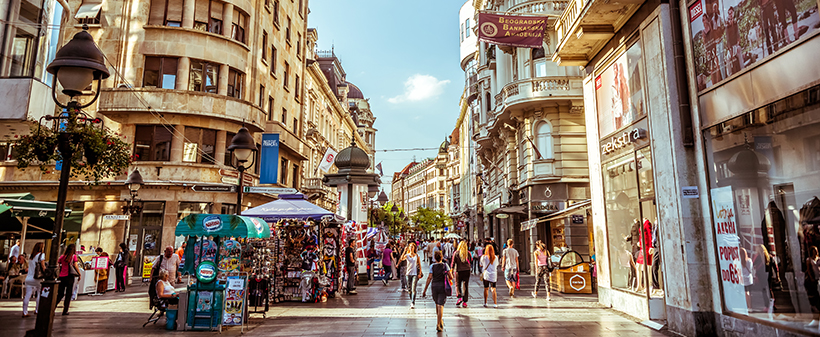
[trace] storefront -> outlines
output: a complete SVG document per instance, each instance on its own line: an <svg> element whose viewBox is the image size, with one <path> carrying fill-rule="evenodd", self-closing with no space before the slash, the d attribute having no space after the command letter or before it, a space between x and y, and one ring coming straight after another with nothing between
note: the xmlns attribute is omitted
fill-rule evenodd
<svg viewBox="0 0 820 337"><path fill-rule="evenodd" d="M820 95L820 74L816 59L820 49L820 20L817 1L770 1L758 3L738 3L726 0L700 0L688 2L688 20L683 28L688 28L693 66L696 72L691 84L698 96L700 129L703 140L702 151L706 161L705 181L710 203L703 202L704 220L715 241L716 278L719 282L716 310L722 313L720 325L727 331L787 331L801 334L820 335L818 328L820 306L814 257L820 245ZM758 31L756 40L737 32ZM716 22L724 22L720 30L712 29Z"/></svg>

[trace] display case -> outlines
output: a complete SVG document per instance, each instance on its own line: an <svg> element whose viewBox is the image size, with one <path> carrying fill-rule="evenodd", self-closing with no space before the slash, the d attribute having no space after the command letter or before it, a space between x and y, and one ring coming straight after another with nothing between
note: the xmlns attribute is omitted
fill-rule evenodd
<svg viewBox="0 0 820 337"><path fill-rule="evenodd" d="M551 288L557 290L562 293L579 294L588 294L592 293L592 281L589 263L584 261L582 256L575 251L569 250L560 255L555 255L551 258L555 267L550 278Z"/></svg>

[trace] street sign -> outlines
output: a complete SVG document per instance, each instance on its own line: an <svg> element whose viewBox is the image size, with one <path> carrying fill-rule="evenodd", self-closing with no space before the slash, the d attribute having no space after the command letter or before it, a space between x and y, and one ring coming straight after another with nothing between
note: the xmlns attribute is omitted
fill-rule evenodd
<svg viewBox="0 0 820 337"><path fill-rule="evenodd" d="M297 190L293 188L288 188L266 187L244 187L244 193L257 193L280 194L296 194Z"/></svg>
<svg viewBox="0 0 820 337"><path fill-rule="evenodd" d="M239 172L237 171L222 169L218 172L220 173L222 183L234 185L238 185ZM253 185L253 177L248 174L244 175L243 183L245 186L249 186Z"/></svg>
<svg viewBox="0 0 820 337"><path fill-rule="evenodd" d="M236 191L236 186L201 186L194 185L193 187L192 185L192 190L196 192L228 192L235 193Z"/></svg>
<svg viewBox="0 0 820 337"><path fill-rule="evenodd" d="M129 220L129 215L104 215L104 220Z"/></svg>

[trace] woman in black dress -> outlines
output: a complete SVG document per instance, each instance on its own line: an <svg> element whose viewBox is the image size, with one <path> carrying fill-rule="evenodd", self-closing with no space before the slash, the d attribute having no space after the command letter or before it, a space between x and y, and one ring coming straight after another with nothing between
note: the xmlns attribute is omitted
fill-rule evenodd
<svg viewBox="0 0 820 337"><path fill-rule="evenodd" d="M435 263L430 266L430 272L422 296L424 297L427 289L432 282L432 298L436 305L437 321L437 331L443 331L443 324L442 320L443 312L443 308L446 302L445 283L452 279L453 275L448 265L442 262L443 256L441 251L436 251L434 255Z"/></svg>

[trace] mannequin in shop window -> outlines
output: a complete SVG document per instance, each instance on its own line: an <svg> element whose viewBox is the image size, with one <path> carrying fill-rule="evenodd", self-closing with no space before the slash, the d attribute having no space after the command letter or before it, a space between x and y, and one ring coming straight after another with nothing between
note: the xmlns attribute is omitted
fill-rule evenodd
<svg viewBox="0 0 820 337"><path fill-rule="evenodd" d="M647 219L644 224L648 223L651 227L651 241L647 241L651 243L649 253L652 257L651 262L651 275L652 279L651 290L652 295L661 296L662 288L660 284L660 275L661 251L659 248L659 225L657 224L652 225Z"/></svg>
<svg viewBox="0 0 820 337"><path fill-rule="evenodd" d="M637 291L638 289L639 282L637 281L640 276L638 272L638 266L636 265L637 259L640 253L640 234L641 232L639 219L633 219L633 224L630 231L630 235L626 237L626 241L631 244L630 259L630 269L628 278L628 282L633 290Z"/></svg>
<svg viewBox="0 0 820 337"><path fill-rule="evenodd" d="M817 248L820 244L820 200L815 196L804 204L799 211L800 221L803 231L803 241L802 252L805 257L803 265L804 275L804 286L811 306L820 311L820 295L817 288L820 275L820 258L818 254ZM820 323L820 319L813 317L814 318L806 327L817 327Z"/></svg>
<svg viewBox="0 0 820 337"><path fill-rule="evenodd" d="M639 239L638 246L641 247L636 258L636 262L638 278L639 282L637 291L643 291L646 287L646 281L644 269L651 265L652 261L649 255L653 251L652 246L652 224L646 219L644 218L643 227L639 233L643 233L643 240Z"/></svg>

